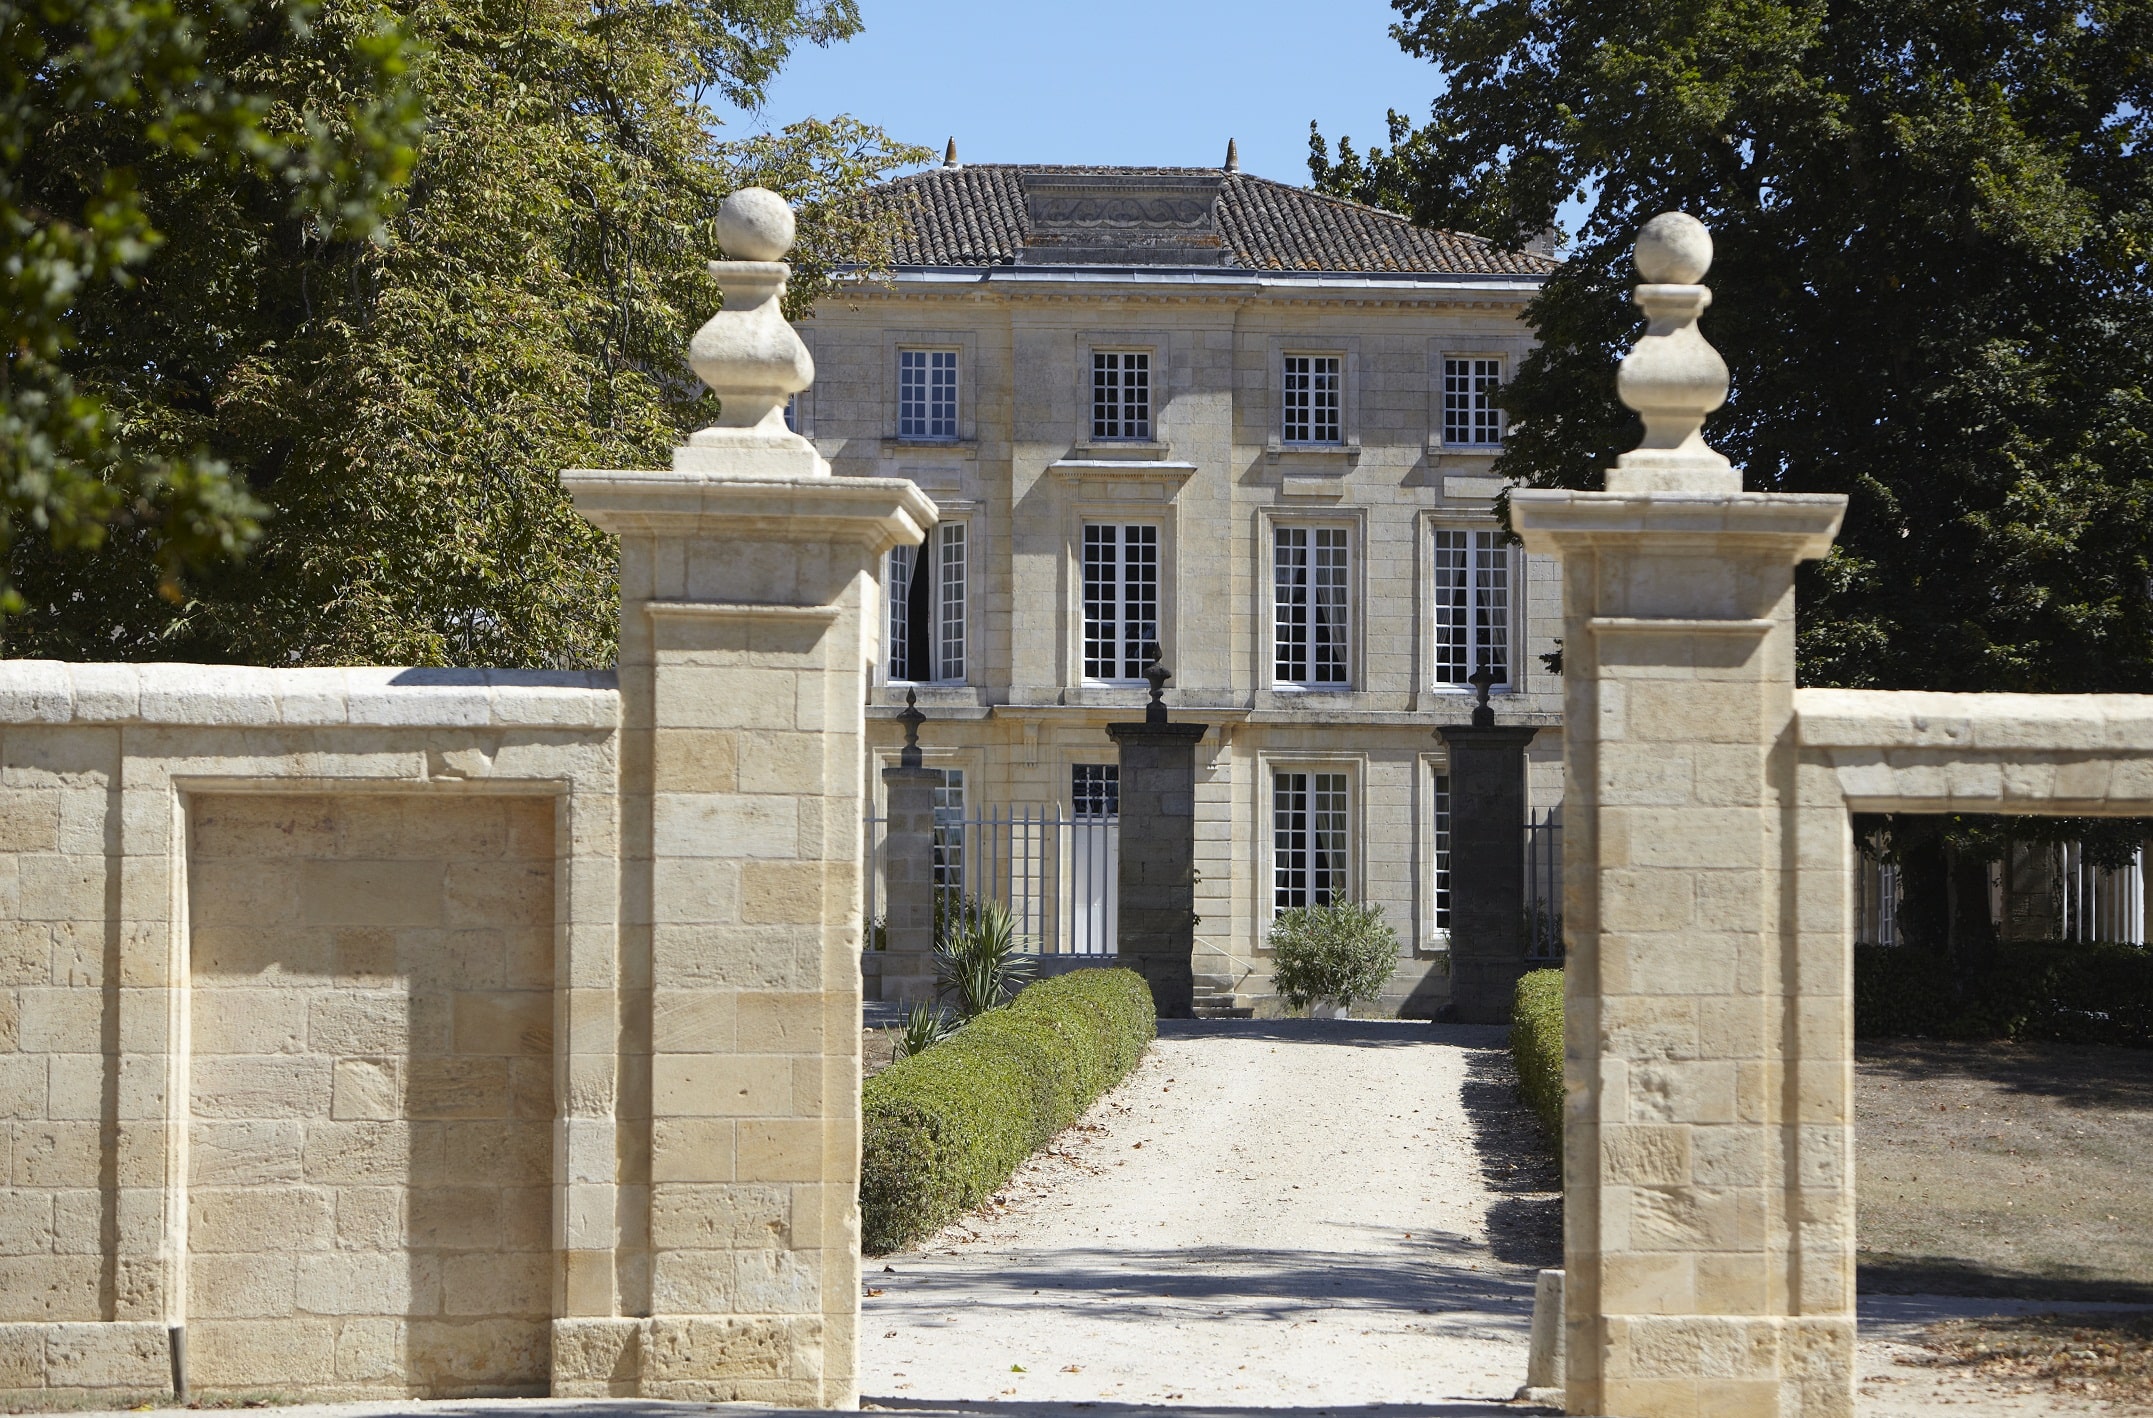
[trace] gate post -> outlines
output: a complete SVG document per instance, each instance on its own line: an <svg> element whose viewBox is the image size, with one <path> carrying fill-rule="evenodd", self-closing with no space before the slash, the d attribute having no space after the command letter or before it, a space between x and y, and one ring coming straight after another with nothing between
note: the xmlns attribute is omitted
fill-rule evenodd
<svg viewBox="0 0 2153 1418"><path fill-rule="evenodd" d="M1461 1023L1508 1023L1516 982L1525 971L1525 897L1524 836L1527 820L1525 751L1538 731L1529 727L1497 726L1486 696L1493 676L1483 667L1472 677L1481 694L1470 725L1445 725L1435 731L1447 748L1450 803L1451 924L1450 947L1453 1013Z"/></svg>
<svg viewBox="0 0 2153 1418"><path fill-rule="evenodd" d="M611 1080L610 1098L577 1100L619 1117L620 1152L570 1131L560 1165L569 1180L553 1356L554 1392L852 1408L857 1402L861 877L867 675L877 645L875 566L890 545L919 543L936 509L909 481L834 477L813 446L784 427L784 401L812 381L812 362L779 310L794 219L776 194L747 188L722 204L716 234L732 260L710 263L726 304L693 338L690 363L723 400L718 426L695 432L666 471L564 471L579 513L620 538L621 870L619 957L591 965L611 977L618 1026L584 1031L570 1047L602 1055L589 1076ZM570 954L591 949L571 923Z"/></svg>
<svg viewBox="0 0 2153 1418"><path fill-rule="evenodd" d="M1644 418L1645 441L1608 472L1606 493L1524 491L1512 495L1512 519L1529 549L1562 558L1565 608L1566 1262L1568 1412L1624 1418L1843 1418L1854 1409L1853 1218L1848 1150L1852 1041L1843 928L1800 933L1795 892L1794 567L1827 552L1845 507L1841 496L1744 494L1739 473L1701 439L1703 417L1726 399L1727 371L1694 323L1709 303L1710 236L1693 217L1665 213L1644 226L1636 251L1649 330L1621 365L1618 392Z"/></svg>
<svg viewBox="0 0 2153 1418"><path fill-rule="evenodd" d="M933 1005L936 994L934 952L935 894L934 868L936 791L943 781L940 771L924 768L916 731L925 717L917 708L915 694L908 692L906 710L898 716L907 730L899 764L882 770L886 811L884 870L886 888L885 949L880 955L882 1002Z"/></svg>
<svg viewBox="0 0 2153 1418"><path fill-rule="evenodd" d="M1169 723L1162 695L1169 671L1155 660L1146 671L1152 692L1143 723L1108 723L1106 731L1119 747L1119 843L1117 953L1133 960L1150 986L1159 1018L1191 1018L1194 992L1195 868L1194 751L1208 729L1203 724Z"/></svg>

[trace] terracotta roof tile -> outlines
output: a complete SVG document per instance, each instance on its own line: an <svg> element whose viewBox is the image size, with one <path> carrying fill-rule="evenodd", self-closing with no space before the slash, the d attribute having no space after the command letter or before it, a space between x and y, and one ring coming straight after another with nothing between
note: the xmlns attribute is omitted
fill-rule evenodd
<svg viewBox="0 0 2153 1418"><path fill-rule="evenodd" d="M1554 270L1558 262L1537 252L1507 252L1477 236L1418 227L1397 214L1255 176L1215 169L1057 166L996 164L938 168L881 185L874 200L903 203L908 215L892 257L897 266L982 267L1015 265L1029 233L1023 177L1220 178L1212 219L1226 247L1225 268L1269 271L1539 276Z"/></svg>

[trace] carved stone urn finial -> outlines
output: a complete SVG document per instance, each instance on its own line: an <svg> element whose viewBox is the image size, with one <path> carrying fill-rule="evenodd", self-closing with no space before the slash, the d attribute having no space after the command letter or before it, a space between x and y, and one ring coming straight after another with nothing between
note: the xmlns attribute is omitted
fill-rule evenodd
<svg viewBox="0 0 2153 1418"><path fill-rule="evenodd" d="M1653 217L1640 231L1635 249L1636 265L1645 283L1635 287L1634 298L1650 320L1647 332L1621 362L1617 383L1620 400L1640 415L1646 429L1639 447L1620 456L1607 478L1608 491L1740 491L1740 476L1725 457L1705 443L1700 429L1706 416L1725 402L1730 387L1727 366L1696 326L1713 295L1701 282L1713 259L1712 237L1701 221L1683 212L1669 212Z"/></svg>
<svg viewBox="0 0 2153 1418"><path fill-rule="evenodd" d="M1143 675L1150 687L1150 697L1146 707L1145 723L1155 725L1168 723L1168 712L1163 698L1165 686L1172 673L1162 662L1163 650L1157 641L1149 641L1142 647L1147 663Z"/></svg>
<svg viewBox="0 0 2153 1418"><path fill-rule="evenodd" d="M689 361L697 376L721 398L721 412L715 424L692 435L686 448L676 451L675 470L698 470L723 464L724 449L748 446L809 450L812 446L784 425L784 407L789 397L809 387L814 377L813 359L779 308L790 269L781 259L793 244L796 220L783 198L765 188L745 188L726 197L716 217L716 235L728 259L711 261L707 267L723 293L724 305L690 339Z"/></svg>
<svg viewBox="0 0 2153 1418"><path fill-rule="evenodd" d="M1495 715L1489 700L1490 693L1494 685L1499 682L1498 677L1489 667L1482 664L1469 676L1467 682L1475 687L1478 701L1472 711L1470 723L1472 728L1491 728L1495 726Z"/></svg>

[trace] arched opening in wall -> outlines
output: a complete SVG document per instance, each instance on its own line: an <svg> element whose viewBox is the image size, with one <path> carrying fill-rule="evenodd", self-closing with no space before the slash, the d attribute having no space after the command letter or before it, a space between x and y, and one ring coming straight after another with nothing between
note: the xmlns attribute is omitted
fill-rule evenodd
<svg viewBox="0 0 2153 1418"><path fill-rule="evenodd" d="M2153 953L2146 945L2147 824L2144 820L1883 814L1855 816L1854 985L1857 1286L1864 1330L1862 1400L1888 1408L1913 1374L1901 1357L1930 1367L1919 1379L1955 1399L1976 1385L2141 1402L2153 1386L2153 1200L2142 1181L2153 1161Z"/></svg>
<svg viewBox="0 0 2153 1418"><path fill-rule="evenodd" d="M286 1391L303 1375L312 1395L449 1397L546 1393L553 1292L552 1216L555 802L551 795L366 792L193 792L186 802L187 889L184 1314L192 1388L206 1398Z"/></svg>

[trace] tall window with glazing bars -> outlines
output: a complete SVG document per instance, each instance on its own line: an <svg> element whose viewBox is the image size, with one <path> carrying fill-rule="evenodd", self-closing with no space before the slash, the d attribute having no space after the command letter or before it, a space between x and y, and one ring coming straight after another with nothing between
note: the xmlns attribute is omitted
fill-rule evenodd
<svg viewBox="0 0 2153 1418"><path fill-rule="evenodd" d="M1273 773L1273 828L1274 910L1328 904L1348 895L1348 789L1346 773L1279 770Z"/></svg>
<svg viewBox="0 0 2153 1418"><path fill-rule="evenodd" d="M1095 680L1140 680L1150 661L1147 647L1158 639L1160 562L1158 527L1144 524L1087 524L1083 529L1082 564L1084 624L1084 678Z"/></svg>
<svg viewBox="0 0 2153 1418"><path fill-rule="evenodd" d="M903 438L954 438L958 436L958 353L953 350L900 350L899 355L898 437Z"/></svg>
<svg viewBox="0 0 2153 1418"><path fill-rule="evenodd" d="M1434 679L1437 684L1463 686L1478 669L1486 666L1498 685L1510 686L1510 554L1497 531L1438 527L1433 535L1435 641Z"/></svg>
<svg viewBox="0 0 2153 1418"><path fill-rule="evenodd" d="M1343 528L1284 526L1274 528L1274 682L1284 685L1343 688L1349 683L1350 570L1348 529Z"/></svg>
<svg viewBox="0 0 2153 1418"><path fill-rule="evenodd" d="M1095 351L1092 356L1092 437L1096 440L1146 440L1151 437L1150 390L1150 356L1149 352Z"/></svg>
<svg viewBox="0 0 2153 1418"><path fill-rule="evenodd" d="M960 682L966 677L966 592L967 526L962 522L947 522L936 527L920 547L895 547L888 555L886 588L889 616L885 677L892 682Z"/></svg>
<svg viewBox="0 0 2153 1418"><path fill-rule="evenodd" d="M1284 443L1311 444L1337 444L1341 442L1341 359L1337 356L1287 354L1283 357L1282 386L1283 400L1281 436Z"/></svg>
<svg viewBox="0 0 2153 1418"><path fill-rule="evenodd" d="M1502 443L1502 414L1495 401L1501 382L1502 361L1492 358L1446 358L1443 362L1443 442L1449 446L1486 447Z"/></svg>

